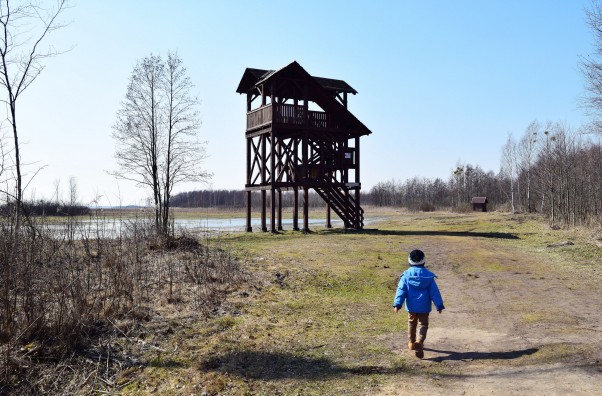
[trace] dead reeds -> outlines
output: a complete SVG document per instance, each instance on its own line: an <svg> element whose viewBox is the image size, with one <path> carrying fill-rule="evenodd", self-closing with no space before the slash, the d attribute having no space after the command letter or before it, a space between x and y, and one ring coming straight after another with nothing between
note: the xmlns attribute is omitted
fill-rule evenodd
<svg viewBox="0 0 602 396"><path fill-rule="evenodd" d="M245 277L230 248L215 237L199 237L183 232L166 237L156 234L151 222L144 218L113 220L98 215L85 221L70 218L60 225L43 218L32 220L20 227L15 227L10 218L0 218L0 389L0 393L51 393L66 386L83 386L91 379L65 362L83 356L91 362L95 359L106 360L111 348L104 349L97 341L111 332L126 334L124 330L115 325L118 321L132 323L149 317L157 306L168 304L190 307L201 316L211 314ZM62 378L50 381L57 373L43 379L40 373L50 370L48 363L56 370L66 370ZM95 372L94 378L107 378ZM120 360L119 369L124 366Z"/></svg>

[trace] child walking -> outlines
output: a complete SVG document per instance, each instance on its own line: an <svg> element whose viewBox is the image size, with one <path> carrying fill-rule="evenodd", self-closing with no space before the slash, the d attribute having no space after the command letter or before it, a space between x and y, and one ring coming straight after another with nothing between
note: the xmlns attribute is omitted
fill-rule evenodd
<svg viewBox="0 0 602 396"><path fill-rule="evenodd" d="M409 255L408 260L410 267L401 275L394 300L393 305L396 314L405 302L406 311L408 311L408 331L409 341L408 346L410 350L414 350L417 358L424 358L423 346L428 331L429 315L431 311L432 302L440 314L445 309L441 295L437 285L435 281L436 275L425 268L425 254L420 250L413 250ZM418 339L417 336L417 324L418 326Z"/></svg>

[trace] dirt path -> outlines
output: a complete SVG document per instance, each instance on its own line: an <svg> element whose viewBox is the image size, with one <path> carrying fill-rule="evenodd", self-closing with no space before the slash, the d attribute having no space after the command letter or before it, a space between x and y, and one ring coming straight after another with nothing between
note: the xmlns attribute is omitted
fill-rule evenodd
<svg viewBox="0 0 602 396"><path fill-rule="evenodd" d="M427 254L427 266L439 276L439 283L447 308L441 316L433 312L423 360L415 359L405 347L406 339L394 333L384 340L397 353L410 357L411 366L425 372L423 376L399 377L382 387L381 395L394 395L406 393L476 395L503 394L587 395L602 394L602 303L599 280L592 279L592 272L584 273L567 269L557 269L535 252L522 253L517 258L517 250L510 245L477 237L431 236L423 239L423 248Z"/></svg>

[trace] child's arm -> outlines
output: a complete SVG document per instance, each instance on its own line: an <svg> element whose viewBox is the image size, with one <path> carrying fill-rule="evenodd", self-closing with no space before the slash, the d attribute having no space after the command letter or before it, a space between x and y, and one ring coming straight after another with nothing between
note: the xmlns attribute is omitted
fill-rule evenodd
<svg viewBox="0 0 602 396"><path fill-rule="evenodd" d="M402 275L399 282L393 304L394 309L394 313L397 313L401 307L402 307L407 295L407 284L406 284L404 276Z"/></svg>
<svg viewBox="0 0 602 396"><path fill-rule="evenodd" d="M432 300L439 314L445 309L441 295L437 285L435 281L433 280L429 287L429 292Z"/></svg>

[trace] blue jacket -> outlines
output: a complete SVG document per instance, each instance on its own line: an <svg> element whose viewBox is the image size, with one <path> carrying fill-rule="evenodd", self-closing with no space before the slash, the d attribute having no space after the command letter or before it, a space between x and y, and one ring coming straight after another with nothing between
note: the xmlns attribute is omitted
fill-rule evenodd
<svg viewBox="0 0 602 396"><path fill-rule="evenodd" d="M406 310L413 313L426 313L431 312L431 300L437 310L444 309L443 301L437 285L435 281L436 275L422 266L412 266L403 273L400 278L393 304L394 307L401 308L405 300Z"/></svg>

